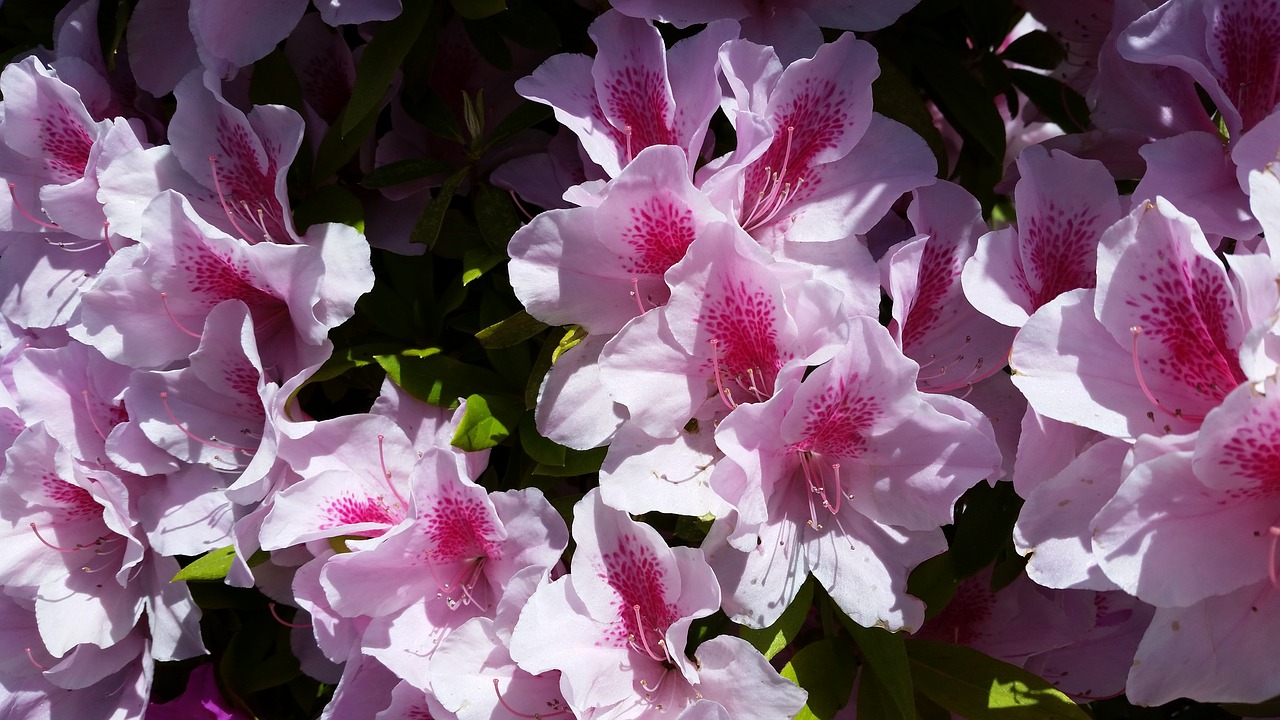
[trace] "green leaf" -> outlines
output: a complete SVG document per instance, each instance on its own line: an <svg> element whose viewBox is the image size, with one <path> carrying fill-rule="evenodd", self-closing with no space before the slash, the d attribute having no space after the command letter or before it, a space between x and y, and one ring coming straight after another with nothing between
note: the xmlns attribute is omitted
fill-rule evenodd
<svg viewBox="0 0 1280 720"><path fill-rule="evenodd" d="M1068 132L1083 132L1090 124L1088 105L1078 92L1056 79L1025 70L1010 69L1010 75L1015 86L1025 94L1032 104L1051 120Z"/></svg>
<svg viewBox="0 0 1280 720"><path fill-rule="evenodd" d="M478 331L475 336L482 346L488 349L496 349L514 346L531 338L549 327L544 323L534 318L525 311L521 310L507 318Z"/></svg>
<svg viewBox="0 0 1280 720"><path fill-rule="evenodd" d="M461 17L471 20L477 20L486 18L501 12L507 8L505 0L451 0L451 4Z"/></svg>
<svg viewBox="0 0 1280 720"><path fill-rule="evenodd" d="M319 188L294 206L294 221L299 233L305 233L306 228L316 224L332 222L348 225L362 232L364 228L364 209L361 201L346 188L339 185L327 185Z"/></svg>
<svg viewBox="0 0 1280 720"><path fill-rule="evenodd" d="M555 21L542 9L534 3L526 2L495 17L494 21L502 35L519 45L534 50L550 53L559 49L562 43L560 31Z"/></svg>
<svg viewBox="0 0 1280 720"><path fill-rule="evenodd" d="M762 653L766 659L771 659L789 644L798 634L812 606L814 591L814 582L811 575L803 584L793 600L775 622L769 627L760 629L741 627L738 633L739 637L743 638Z"/></svg>
<svg viewBox="0 0 1280 720"><path fill-rule="evenodd" d="M499 265L507 259L506 255L499 255L486 248L478 248L465 251L463 258L463 272L461 280L463 286L468 285L481 277L490 270Z"/></svg>
<svg viewBox="0 0 1280 720"><path fill-rule="evenodd" d="M944 552L925 561L916 567L908 577L907 592L925 602L926 606L926 619L934 617L949 603L957 588L958 581L949 552Z"/></svg>
<svg viewBox="0 0 1280 720"><path fill-rule="evenodd" d="M917 690L936 703L958 715L976 720L1090 720L1088 714L1045 680L1023 669L995 659L969 647L919 639L909 639L905 642L910 659L912 676Z"/></svg>
<svg viewBox="0 0 1280 720"><path fill-rule="evenodd" d="M880 74L872 85L873 105L878 113L904 124L923 138L931 149L940 168L947 168L947 153L942 137L917 89L911 85L909 78L892 63L882 58Z"/></svg>
<svg viewBox="0 0 1280 720"><path fill-rule="evenodd" d="M808 692L807 704L796 716L795 720L831 720L849 701L856 675L856 659L846 642L828 638L802 648L782 670L780 674L794 682Z"/></svg>
<svg viewBox="0 0 1280 720"><path fill-rule="evenodd" d="M958 578L965 578L976 574L995 560L1009 541L1023 500L1016 495L1011 482L1001 481L994 488L986 483L980 483L966 492L960 499L956 516L954 537L951 543L950 552L954 570Z"/></svg>
<svg viewBox="0 0 1280 720"><path fill-rule="evenodd" d="M536 124L552 117L553 112L550 106L541 103L526 101L519 105L501 120L490 134L476 148L476 154L482 154L495 145Z"/></svg>
<svg viewBox="0 0 1280 720"><path fill-rule="evenodd" d="M472 191L473 210L481 235L489 247L505 256L508 244L512 236L521 226L521 222L516 212L513 201L508 193L487 183L480 183Z"/></svg>
<svg viewBox="0 0 1280 720"><path fill-rule="evenodd" d="M944 116L966 139L971 138L992 158L999 160L1005 155L1005 127L996 107L992 94L970 74L959 56L943 47L941 43L921 42L914 52L914 65Z"/></svg>
<svg viewBox="0 0 1280 720"><path fill-rule="evenodd" d="M491 66L501 71L510 72L514 69L514 64L510 49L501 35L493 31L490 23L464 19L462 23L465 31L473 46L482 58Z"/></svg>
<svg viewBox="0 0 1280 720"><path fill-rule="evenodd" d="M1021 36L1008 45L1000 55L1001 59L1007 62L1048 70L1055 68L1066 58L1066 51L1058 40L1048 32L1041 30L1036 30Z"/></svg>
<svg viewBox="0 0 1280 720"><path fill-rule="evenodd" d="M524 452L538 464L548 466L561 467L565 466L567 448L541 435L537 430L535 418L533 412L526 412L519 424L519 436Z"/></svg>
<svg viewBox="0 0 1280 720"><path fill-rule="evenodd" d="M254 64L249 89L249 100L253 105L268 104L284 105L299 111L303 108L302 94L296 75L283 50L278 48Z"/></svg>
<svg viewBox="0 0 1280 720"><path fill-rule="evenodd" d="M890 632L881 627L865 628L841 613L841 622L853 637L863 661L863 667L868 671L863 674L864 682L871 678L880 686L885 703L883 708L885 717L891 720L914 720L916 714L910 666L903 635Z"/></svg>
<svg viewBox="0 0 1280 720"><path fill-rule="evenodd" d="M410 241L426 245L429 249L433 247L439 237L441 228L453 197L469 170L468 168L463 168L448 178L429 202L416 222L410 233Z"/></svg>
<svg viewBox="0 0 1280 720"><path fill-rule="evenodd" d="M417 39L421 36L433 4L428 0L415 0L405 3L403 12L396 18L381 24L372 40L365 46L350 99L340 119L341 132L343 136L349 135L359 124L381 107L382 101L388 89L393 83L396 70L401 64Z"/></svg>
<svg viewBox="0 0 1280 720"><path fill-rule="evenodd" d="M897 714L897 708L889 690L883 685L875 674L870 672L864 666L860 674L856 704L857 713L859 720L898 720L901 716ZM913 715L907 720L916 720Z"/></svg>
<svg viewBox="0 0 1280 720"><path fill-rule="evenodd" d="M364 176L359 185L369 189L380 189L456 171L454 167L443 160L432 158L413 158L393 162L377 167Z"/></svg>
<svg viewBox="0 0 1280 720"><path fill-rule="evenodd" d="M540 464L535 467L532 474L551 477L573 477L581 475L586 475L598 472L603 463L608 448L607 446L583 451L566 449L564 463L558 466L553 466Z"/></svg>
<svg viewBox="0 0 1280 720"><path fill-rule="evenodd" d="M494 447L511 435L516 428L524 412L522 404L513 398L498 396L473 394L467 397L465 411L451 442L453 446L465 451L474 452Z"/></svg>
<svg viewBox="0 0 1280 720"><path fill-rule="evenodd" d="M456 407L459 399L486 390L491 391L506 385L502 378L491 371L481 367L468 364L444 355L436 354L425 357L416 357L401 355L379 355L374 357L394 383L419 400L442 407Z"/></svg>
<svg viewBox="0 0 1280 720"><path fill-rule="evenodd" d="M234 547L229 545L224 547L209 551L184 567L169 582L204 581L215 581L224 579L231 568L235 555Z"/></svg>
<svg viewBox="0 0 1280 720"><path fill-rule="evenodd" d="M559 342L552 355L552 363L558 360L561 355L574 347L587 337L587 333L585 329L580 326L574 325L568 327L565 334Z"/></svg>
<svg viewBox="0 0 1280 720"><path fill-rule="evenodd" d="M431 89L427 88L411 94L406 93L405 108L410 117L424 126L429 132L462 145L466 143L452 110L446 102Z"/></svg>

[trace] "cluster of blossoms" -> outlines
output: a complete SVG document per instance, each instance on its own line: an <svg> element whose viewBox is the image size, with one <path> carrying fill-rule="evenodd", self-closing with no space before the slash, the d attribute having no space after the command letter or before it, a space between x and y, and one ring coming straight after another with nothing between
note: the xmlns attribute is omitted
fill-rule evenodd
<svg viewBox="0 0 1280 720"><path fill-rule="evenodd" d="M225 580L295 609L283 626L303 672L335 688L321 718L786 720L805 708L807 693L734 629L774 626L812 577L836 610L858 625L968 646L1039 675L1078 702L1123 694L1144 705L1178 699L1259 703L1280 693L1269 659L1280 640L1280 265L1280 74L1280 5L1275 0L1027 2L1022 32L1055 37L1068 53L1053 77L1089 101L1086 132L1009 118L1006 224L990 230L978 198L948 178L958 156L872 108L882 58L864 34L889 27L916 3L617 0L588 27L595 53L516 59L527 74L512 86L482 70L460 80L473 151L488 130L471 84L490 88L489 108L516 107L520 96L553 109L560 134L522 133L484 160L489 182L540 208L507 242L509 287L533 319L569 329L539 385L531 423L518 434L577 453L605 447L597 481L538 485L499 478L500 453L459 443L477 399L431 396L390 372L365 412L321 415L304 400L375 280L372 252L422 254L408 239L461 185L437 172L367 193L368 226L295 220L289 175L352 130L359 76L390 52L373 30L419 11L390 0L240 3L138 1L110 66L99 39L99 0L74 0L58 15L53 44L0 73L0 173L11 195L0 207L0 640L0 715L17 718L248 718L220 692L190 585L172 580L194 557L232 556ZM962 495L1003 480L1025 500L1011 538L1026 572L998 581L990 568L962 580L941 612L907 591L909 575L948 548ZM317 186L434 156L436 143L391 78L384 125ZM299 109L248 101L269 54L296 76ZM160 703L151 690L157 662L193 666L183 697ZM654 528L673 514L706 526L690 546ZM480 63L459 27L445 27L441 53ZM939 139L963 142L939 111Z"/></svg>

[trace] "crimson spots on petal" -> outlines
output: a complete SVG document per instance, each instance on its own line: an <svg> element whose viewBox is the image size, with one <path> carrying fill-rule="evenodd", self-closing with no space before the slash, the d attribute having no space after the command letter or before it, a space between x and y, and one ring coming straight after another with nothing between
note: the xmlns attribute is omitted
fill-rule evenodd
<svg viewBox="0 0 1280 720"><path fill-rule="evenodd" d="M243 238L252 242L264 239L271 241L286 241L289 236L283 225L283 210L276 196L275 183L278 172L275 162L276 148L268 146L263 149L266 159L265 168L260 167L254 145L247 130L242 126L233 124L225 118L219 118L217 130L218 146L220 153L214 164L215 181L226 195L227 210L235 215L236 224L243 228L255 228L247 232L261 231L264 237Z"/></svg>
<svg viewBox="0 0 1280 720"><path fill-rule="evenodd" d="M1277 104L1280 75L1280 9L1271 0L1237 0L1223 3L1213 12L1208 42L1221 87L1240 113L1244 131L1248 130L1268 115Z"/></svg>
<svg viewBox="0 0 1280 720"><path fill-rule="evenodd" d="M661 275L682 259L695 236L692 211L664 197L649 197L640 205L631 209L632 224L623 235L625 242L634 250L634 256L625 259L627 272L645 274Z"/></svg>
<svg viewBox="0 0 1280 720"><path fill-rule="evenodd" d="M633 536L624 534L619 536L617 547L611 551L603 553L596 575L617 593L614 609L619 619L606 633L606 641L615 647L631 646L631 639L647 640L652 647L662 638L666 630L677 618L677 613L665 600L666 587L663 570L653 549Z"/></svg>
<svg viewBox="0 0 1280 720"><path fill-rule="evenodd" d="M1228 471L1255 480L1256 484L1250 487L1234 490L1230 494L1236 497L1255 499L1272 497L1280 493L1280 416L1276 407L1253 407L1223 446L1220 464Z"/></svg>
<svg viewBox="0 0 1280 720"><path fill-rule="evenodd" d="M656 71L634 67L627 67L603 83L605 94L602 100L615 123L621 123L624 132L623 143L630 142L630 158L645 148L654 145L674 145L679 144L671 125L674 111L667 98L665 78ZM631 135L628 141L624 134L628 129Z"/></svg>
<svg viewBox="0 0 1280 720"><path fill-rule="evenodd" d="M385 502L380 498L357 498L351 493L328 500L323 513L328 520L320 525L320 529L328 529L362 523L376 523L390 526L398 522L392 516ZM380 535L381 531L366 531L360 535L373 536Z"/></svg>
<svg viewBox="0 0 1280 720"><path fill-rule="evenodd" d="M1096 227L1098 218L1086 208L1070 210L1059 207L1050 200L1043 211L1033 216L1019 234L1027 264L1024 269L1039 287L1031 293L1033 309L1037 309L1064 292L1080 288L1093 288L1096 284L1096 261L1098 237L1101 229Z"/></svg>
<svg viewBox="0 0 1280 720"><path fill-rule="evenodd" d="M101 517L103 508L92 496L88 491L83 488L68 482L51 473L47 473L42 477L41 488L50 505L58 507L66 517L79 519L84 518Z"/></svg>
<svg viewBox="0 0 1280 720"><path fill-rule="evenodd" d="M422 530L432 544L429 554L431 562L442 563L488 557L496 559L501 557L501 539L492 519L487 505L476 498L462 497L452 493L447 493L435 498L429 511L423 515Z"/></svg>
<svg viewBox="0 0 1280 720"><path fill-rule="evenodd" d="M842 377L835 386L826 388L822 394L810 401L806 411L803 438L788 449L793 452L814 452L833 458L859 458L865 449L865 433L882 412L879 404L873 399L860 396L849 391L846 381Z"/></svg>
<svg viewBox="0 0 1280 720"><path fill-rule="evenodd" d="M963 265L963 260L948 248L937 243L926 243L917 275L917 290L902 331L903 347L908 350L920 343L929 332L942 325L958 312L955 305L950 301L954 295Z"/></svg>
<svg viewBox="0 0 1280 720"><path fill-rule="evenodd" d="M771 293L741 281L724 283L722 295L706 303L697 321L704 329L709 339L714 340L716 349L713 357L705 363L704 369L743 386L743 401L754 401L772 395L774 381L778 371L792 355L778 348L778 309Z"/></svg>
<svg viewBox="0 0 1280 720"><path fill-rule="evenodd" d="M224 301L232 299L244 301L257 320L286 308L283 301L254 286L251 274L246 266L218 254L203 244L199 238L193 237L189 242L177 243L175 261L186 276L188 290L201 297L200 304L208 310Z"/></svg>
<svg viewBox="0 0 1280 720"><path fill-rule="evenodd" d="M991 619L994 597L989 588L985 574L976 579L971 579L960 584L951 600L937 616L929 621L921 631L919 636L964 645L971 645L987 636L983 626Z"/></svg>
<svg viewBox="0 0 1280 720"><path fill-rule="evenodd" d="M1206 400L1204 407L1185 409L1199 413L1219 404L1228 393L1246 379L1240 368L1238 354L1228 343L1225 331L1235 312L1233 299L1220 271L1206 271L1183 264L1161 264L1150 270L1148 290L1130 304L1145 306L1145 311L1139 317L1143 336L1156 338L1164 348L1165 354L1156 358L1144 357L1140 347L1136 351L1144 371L1152 370L1191 390Z"/></svg>
<svg viewBox="0 0 1280 720"><path fill-rule="evenodd" d="M67 181L83 178L87 166L93 144L93 140L69 108L59 102L53 106L48 114L37 119L42 149L45 155L44 161L45 167Z"/></svg>

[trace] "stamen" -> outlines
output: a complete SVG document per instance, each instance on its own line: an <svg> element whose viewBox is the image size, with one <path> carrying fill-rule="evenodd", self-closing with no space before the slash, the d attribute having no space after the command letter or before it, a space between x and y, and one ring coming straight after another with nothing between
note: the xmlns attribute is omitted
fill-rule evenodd
<svg viewBox="0 0 1280 720"><path fill-rule="evenodd" d="M519 211L530 221L534 219L533 215L524 207L514 190L509 190L508 192Z"/></svg>
<svg viewBox="0 0 1280 720"><path fill-rule="evenodd" d="M239 451L251 454L255 451L251 449L232 445L225 445L202 438L196 435L183 426L172 411L167 400L169 394L165 391L161 391L159 395L166 413L175 426L183 432L188 437L202 444L212 448L230 451L234 452Z"/></svg>
<svg viewBox="0 0 1280 720"><path fill-rule="evenodd" d="M409 505L401 495L392 481L392 473L388 470L385 462L384 447L385 435L378 434L378 439L379 457L382 473L387 485L395 497L402 507L407 509Z"/></svg>
<svg viewBox="0 0 1280 720"><path fill-rule="evenodd" d="M175 316L168 305L166 292L161 292L160 295L165 312L174 325L181 331L191 337L199 339L203 336L190 330L183 325Z"/></svg>
<svg viewBox="0 0 1280 720"><path fill-rule="evenodd" d="M633 131L632 126L629 124L623 128L625 139L627 162L629 163L634 159L634 155L632 142L633 136Z"/></svg>
<svg viewBox="0 0 1280 720"><path fill-rule="evenodd" d="M1277 544L1280 543L1280 527L1273 526L1268 530L1271 537L1268 562L1269 578L1273 587L1280 589L1280 580L1277 573Z"/></svg>
<svg viewBox="0 0 1280 720"><path fill-rule="evenodd" d="M109 231L110 221L104 221L103 226L103 241L107 247L109 255L114 255L115 250L110 241L110 235Z"/></svg>
<svg viewBox="0 0 1280 720"><path fill-rule="evenodd" d="M653 650L648 642L646 629L642 621L639 604L632 605L636 623L636 631L640 637L641 647L637 647L635 641L635 634L629 638L631 642L632 646L642 650L653 659L660 662L670 660L669 656L666 652L665 641L658 644L663 648L664 652L661 656Z"/></svg>
<svg viewBox="0 0 1280 720"><path fill-rule="evenodd" d="M104 442L107 438L106 434L102 431L97 422L91 407L89 399L89 391L86 389L82 389L82 397L85 405L86 413L93 428Z"/></svg>
<svg viewBox="0 0 1280 720"><path fill-rule="evenodd" d="M278 613L275 602L269 602L268 607L271 615L278 623L286 627L298 629L310 628L312 625L304 624L292 623L284 620Z"/></svg>
<svg viewBox="0 0 1280 720"><path fill-rule="evenodd" d="M1144 331L1143 327L1135 325L1130 328L1133 337L1132 350L1133 364L1138 383L1143 393L1156 408L1170 416L1194 422L1204 421L1204 416L1193 415L1184 413L1181 408L1170 411L1153 394L1146 383L1143 375L1138 353L1138 338Z"/></svg>
<svg viewBox="0 0 1280 720"><path fill-rule="evenodd" d="M233 227L241 237L247 240L251 236L243 230L237 222L233 212L227 202L218 177L217 159L215 155L210 155L209 158L215 190L229 221Z"/></svg>
<svg viewBox="0 0 1280 720"><path fill-rule="evenodd" d="M631 281L632 288L630 294L635 300L640 313L642 316L646 311L646 310L640 298L638 283L638 278L632 276Z"/></svg>
<svg viewBox="0 0 1280 720"><path fill-rule="evenodd" d="M646 679L640 679L640 685L647 691L646 700L651 700L651 693L657 692L670 672L670 669L665 667L658 681L653 685L651 687Z"/></svg>
<svg viewBox="0 0 1280 720"><path fill-rule="evenodd" d="M70 553L88 549L89 545L78 544L70 548L66 548L55 545L47 540L42 536L35 523L31 522L29 526L39 541L47 547L61 553ZM96 545L100 543L100 539L91 545Z"/></svg>
<svg viewBox="0 0 1280 720"><path fill-rule="evenodd" d="M10 195L14 205L21 215L37 225L45 228L62 231L62 228L58 225L39 220L26 210L19 201L16 195L16 184L11 182L8 185Z"/></svg>
<svg viewBox="0 0 1280 720"><path fill-rule="evenodd" d="M712 348L712 356L714 379L720 397L726 406L731 410L736 408L737 404L733 401L731 393L724 387L721 376L719 349L718 351L719 341L717 338L710 338L709 342Z"/></svg>
<svg viewBox="0 0 1280 720"><path fill-rule="evenodd" d="M51 669L43 665L35 659L30 646L25 649L26 656L31 664L42 671L47 671Z"/></svg>
<svg viewBox="0 0 1280 720"><path fill-rule="evenodd" d="M540 720L565 714L571 712L566 708L560 708L559 701L548 701L548 705L554 708L559 708L550 713L539 713L529 714L518 711L505 701L499 688L499 678L493 678L493 687L499 703L502 707L515 716L529 720Z"/></svg>

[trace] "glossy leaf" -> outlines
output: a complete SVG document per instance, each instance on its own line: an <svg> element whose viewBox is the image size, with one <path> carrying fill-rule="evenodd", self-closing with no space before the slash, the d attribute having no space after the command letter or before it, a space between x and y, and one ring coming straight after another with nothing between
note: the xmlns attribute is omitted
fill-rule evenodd
<svg viewBox="0 0 1280 720"><path fill-rule="evenodd" d="M1004 49L1000 56L1004 61L1047 70L1057 67L1066 57L1066 51L1054 36L1044 30L1036 30L1017 38Z"/></svg>
<svg viewBox="0 0 1280 720"><path fill-rule="evenodd" d="M209 551L176 573L170 582L201 581L215 581L224 579L231 568L235 555L234 547L230 545Z"/></svg>
<svg viewBox="0 0 1280 720"><path fill-rule="evenodd" d="M474 452L494 447L510 436L516 429L525 409L515 399L499 396L473 394L467 397L465 411L451 442L453 446L465 451Z"/></svg>
<svg viewBox="0 0 1280 720"><path fill-rule="evenodd" d="M434 158L412 158L393 162L377 167L364 176L360 183L363 187L371 189L380 189L457 171L448 162Z"/></svg>
<svg viewBox="0 0 1280 720"><path fill-rule="evenodd" d="M795 598L773 625L760 629L741 627L738 633L740 637L746 640L762 653L767 659L771 659L792 642L799 632L812 607L814 591L814 582L811 575L801 587Z"/></svg>
<svg viewBox="0 0 1280 720"><path fill-rule="evenodd" d="M910 665L903 636L878 627L864 628L846 617L842 617L842 623L853 637L863 661L864 671L862 675L864 686L870 681L879 687L878 699L883 701L883 717L893 720L913 720L916 714Z"/></svg>
<svg viewBox="0 0 1280 720"><path fill-rule="evenodd" d="M846 641L828 638L803 647L782 670L781 675L795 682L809 693L806 705L796 716L796 720L831 720L850 700L856 673L856 659Z"/></svg>
<svg viewBox="0 0 1280 720"><path fill-rule="evenodd" d="M534 318L525 311L522 310L499 322L491 325L477 332L475 336L482 346L488 349L496 349L514 346L531 338L549 327L544 323Z"/></svg>
<svg viewBox="0 0 1280 720"><path fill-rule="evenodd" d="M464 168L448 178L438 190L421 214L410 233L411 242L423 244L429 248L433 247L440 234L449 205L462 181L466 176L468 169Z"/></svg>
<svg viewBox="0 0 1280 720"><path fill-rule="evenodd" d="M383 98L388 88L392 86L396 70L402 63L417 39L421 36L433 4L428 0L416 0L404 3L404 10L397 18L379 25L375 36L365 47L359 66L351 97L340 121L342 135L349 135L363 121L381 107Z"/></svg>
<svg viewBox="0 0 1280 720"><path fill-rule="evenodd" d="M1045 680L1021 668L995 659L969 647L919 639L907 639L906 644L915 688L936 703L961 716L975 720L1089 720L1089 715Z"/></svg>

